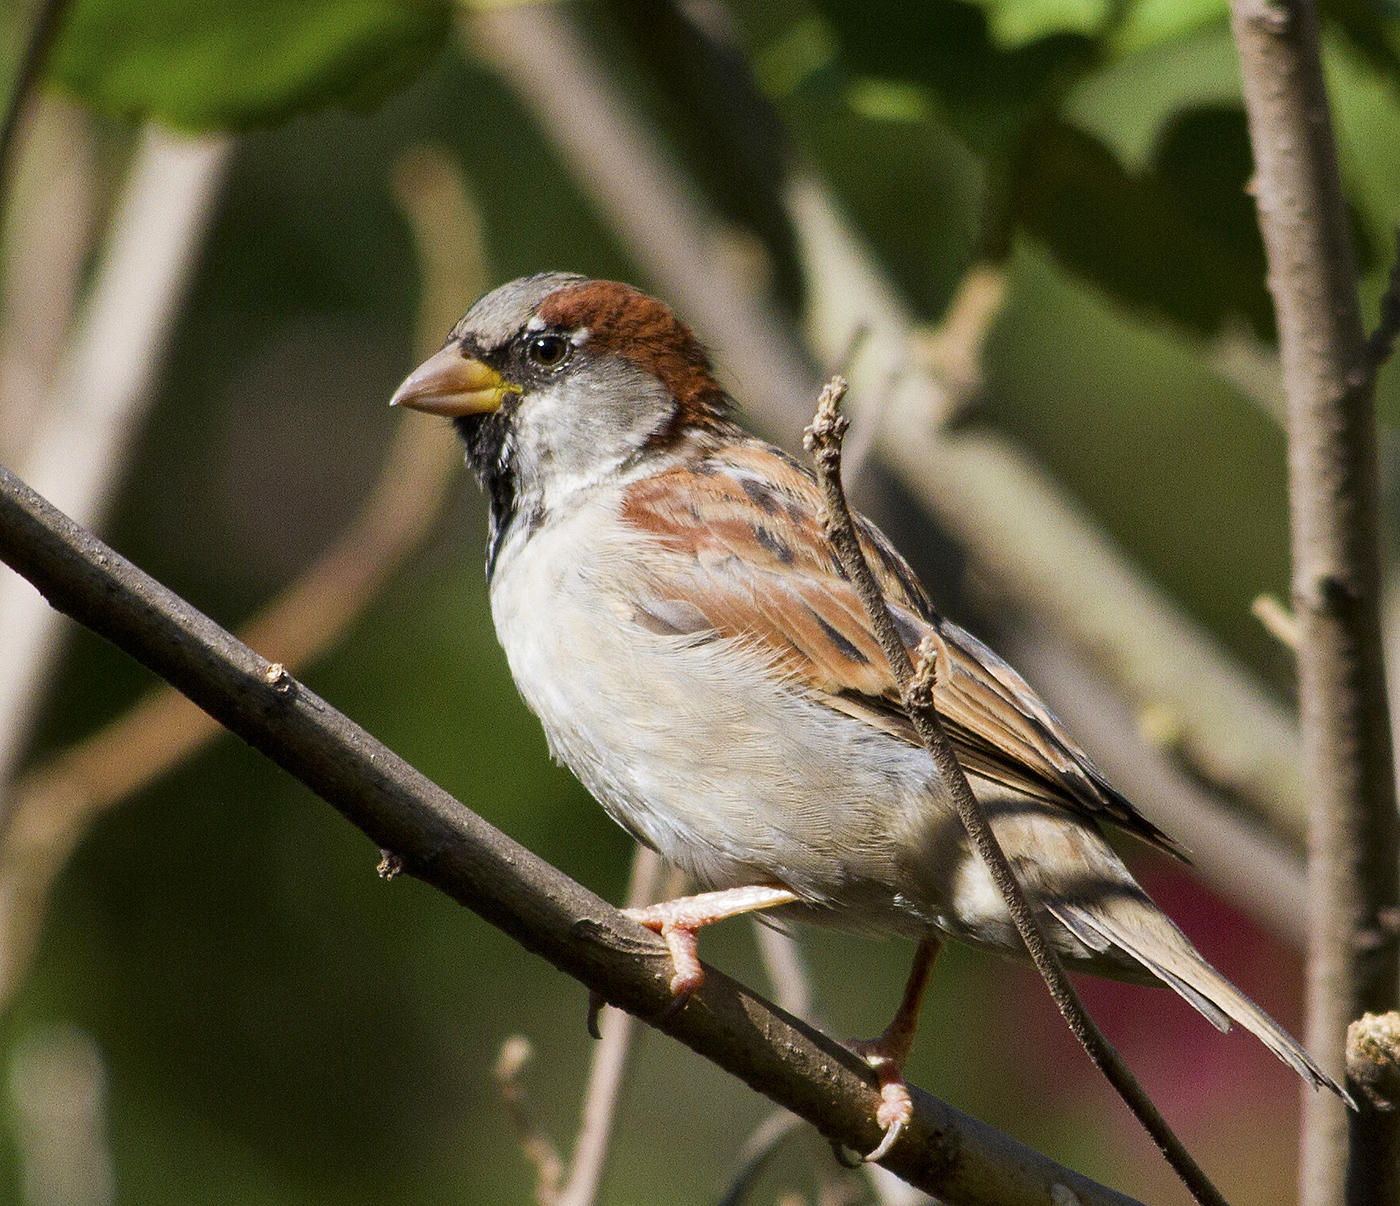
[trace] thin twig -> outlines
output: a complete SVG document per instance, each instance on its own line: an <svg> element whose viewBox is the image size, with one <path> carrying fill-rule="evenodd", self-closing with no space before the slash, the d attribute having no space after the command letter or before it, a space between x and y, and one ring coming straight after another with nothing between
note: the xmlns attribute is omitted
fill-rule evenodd
<svg viewBox="0 0 1400 1206"><path fill-rule="evenodd" d="M812 453L823 498L825 532L863 606L900 689L904 706L935 766L941 786L952 799L962 823L990 875L1035 965L1069 1028L1155 1142L1198 1203L1224 1206L1224 1200L1183 1146L1082 1005L968 783L956 755L941 726L934 703L933 680L938 668L939 647L933 638L925 638L912 662L879 586L867 564L844 495L841 480L841 444L847 422L838 411L847 383L837 376L822 390L813 423L807 430L807 446Z"/></svg>
<svg viewBox="0 0 1400 1206"><path fill-rule="evenodd" d="M71 0L43 0L30 31L9 95L0 130L0 229L3 229L15 172L15 158L20 129L45 68L48 56Z"/></svg>
<svg viewBox="0 0 1400 1206"><path fill-rule="evenodd" d="M563 1163L556 1149L545 1132L536 1124L528 1106L528 1097L519 1076L532 1054L531 1044L524 1036L514 1035L503 1043L492 1073L504 1107L523 1153L536 1170L534 1198L538 1206L557 1206L559 1199L559 1186L563 1173Z"/></svg>
<svg viewBox="0 0 1400 1206"><path fill-rule="evenodd" d="M10 472L0 466L0 558L34 582L51 604L133 655L337 808L379 848L397 852L407 872L440 889L615 1004L645 1019L817 1126L827 1138L856 1150L870 1150L881 1136L875 1113L879 1100L874 1073L852 1053L713 969L683 1010L672 1009L670 954L661 940L475 815L293 678L267 683L268 662L37 496ZM930 1193L969 1206L1039 1206L1071 1191L1084 1206L1128 1206L1130 1199L1071 1171L922 1092L914 1092L915 1116L886 1166Z"/></svg>
<svg viewBox="0 0 1400 1206"><path fill-rule="evenodd" d="M1255 166L1254 187L1275 306L1288 407L1289 483L1293 609L1300 629L1297 662L1304 776L1310 801L1309 849L1310 923L1307 1043L1324 1070L1339 1080L1344 1076L1346 1027L1362 1013L1394 1009L1400 977L1400 935L1389 922L1400 902L1400 833L1382 652L1378 461L1374 400L1376 357L1362 323L1356 266L1322 66L1315 6L1298 0L1232 0L1231 13ZM1400 1116L1366 1107L1351 1113L1329 1094L1305 1094L1300 1199L1308 1206L1380 1206L1394 1202L1381 1173L1400 1160Z"/></svg>
<svg viewBox="0 0 1400 1206"><path fill-rule="evenodd" d="M620 1010L606 1010L599 1020L599 1040L594 1050L585 1092L580 1125L565 1183L559 1195L558 1206L591 1206L598 1198L615 1131L623 1089L641 1027L635 1017ZM639 908L653 901L664 864L656 852L639 844L635 850L625 902L627 908Z"/></svg>

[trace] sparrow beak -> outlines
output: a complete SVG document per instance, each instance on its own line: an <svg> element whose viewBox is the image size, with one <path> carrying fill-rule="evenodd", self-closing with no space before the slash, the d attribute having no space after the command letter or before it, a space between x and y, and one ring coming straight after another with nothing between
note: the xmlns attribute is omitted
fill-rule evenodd
<svg viewBox="0 0 1400 1206"><path fill-rule="evenodd" d="M498 410L507 394L522 392L520 387L508 382L494 369L482 361L465 355L455 342L435 354L418 367L400 386L390 400L390 406L402 406L431 414L452 417L489 413Z"/></svg>

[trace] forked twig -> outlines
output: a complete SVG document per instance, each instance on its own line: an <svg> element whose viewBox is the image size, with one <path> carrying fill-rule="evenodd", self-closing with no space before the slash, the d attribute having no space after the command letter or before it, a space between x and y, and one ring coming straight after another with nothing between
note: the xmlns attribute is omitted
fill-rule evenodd
<svg viewBox="0 0 1400 1206"><path fill-rule="evenodd" d="M848 386L838 375L823 388L812 425L806 430L805 443L813 457L824 501L824 530L863 606L900 689L903 703L946 791L954 803L960 819L999 892L1035 966L1070 1029L1161 1150L1198 1203L1224 1206L1225 1201L1184 1147L1083 1006L1017 880L1009 862L974 795L939 720L933 697L934 676L938 670L936 641L925 637L912 662L861 548L841 483L841 444L848 422L838 409Z"/></svg>
<svg viewBox="0 0 1400 1206"><path fill-rule="evenodd" d="M522 1150L536 1170L535 1201L541 1206L557 1206L564 1163L550 1139L534 1120L530 1112L520 1074L533 1052L529 1041L521 1035L513 1035L503 1043L493 1073L502 1102Z"/></svg>

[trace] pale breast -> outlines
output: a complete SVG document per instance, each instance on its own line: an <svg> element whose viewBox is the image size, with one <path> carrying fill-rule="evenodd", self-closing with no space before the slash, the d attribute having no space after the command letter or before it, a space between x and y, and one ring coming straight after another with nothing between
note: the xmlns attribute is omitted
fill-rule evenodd
<svg viewBox="0 0 1400 1206"><path fill-rule="evenodd" d="M612 530L605 509L590 505L541 530L502 557L492 588L493 616L517 686L542 723L552 751L628 830L706 885L779 881L820 905L882 915L843 919L862 928L912 928L900 902L896 850L930 809L928 764L923 752L818 702L774 676L761 653L699 631L676 633L684 617L640 613L628 593L636 542L610 544L598 532Z"/></svg>

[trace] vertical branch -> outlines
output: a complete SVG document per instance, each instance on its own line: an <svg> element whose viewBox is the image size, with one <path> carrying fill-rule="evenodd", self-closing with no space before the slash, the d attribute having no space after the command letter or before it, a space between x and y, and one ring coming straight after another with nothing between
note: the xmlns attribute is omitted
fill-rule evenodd
<svg viewBox="0 0 1400 1206"><path fill-rule="evenodd" d="M580 1126L565 1183L558 1197L558 1206L593 1206L597 1201L615 1133L622 1093L640 1031L637 1017L620 1010L605 1010L600 1019L600 1039L591 1064ZM630 908L639 908L653 901L662 870L661 856L639 843L635 849L625 904Z"/></svg>
<svg viewBox="0 0 1400 1206"><path fill-rule="evenodd" d="M1256 165L1256 194L1277 314L1287 397L1294 606L1300 629L1298 660L1304 770L1310 806L1310 869L1309 1045L1329 1074L1343 1075L1346 1026L1365 1010L1381 1012L1394 1006L1400 950L1391 917L1397 900L1397 818L1380 640L1374 368L1364 332L1312 6L1297 0L1232 0L1232 23L1242 63L1245 98ZM1305 1206L1394 1202L1397 1117L1364 1106L1351 1118L1335 1098L1309 1094L1306 1098L1301 1177Z"/></svg>

